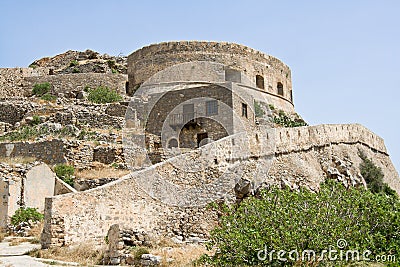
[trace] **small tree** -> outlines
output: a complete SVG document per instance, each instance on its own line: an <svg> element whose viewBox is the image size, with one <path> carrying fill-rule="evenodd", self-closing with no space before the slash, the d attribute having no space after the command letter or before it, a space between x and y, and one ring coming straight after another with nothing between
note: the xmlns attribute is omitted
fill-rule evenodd
<svg viewBox="0 0 400 267"><path fill-rule="evenodd" d="M115 90L110 89L107 87L100 86L95 89L88 89L88 100L95 103L99 104L110 103L119 101L123 100L122 96L118 94Z"/></svg>
<svg viewBox="0 0 400 267"><path fill-rule="evenodd" d="M43 83L35 84L33 88L32 93L37 96L41 96L49 92L51 88L51 84L47 82Z"/></svg>
<svg viewBox="0 0 400 267"><path fill-rule="evenodd" d="M19 208L11 218L11 224L15 226L21 223L22 222L35 222L43 220L44 216L39 211L38 213L37 208L32 208L26 207L28 208Z"/></svg>
<svg viewBox="0 0 400 267"><path fill-rule="evenodd" d="M384 193L388 195L392 195L395 196L397 195L395 191L388 186L383 180L384 178L384 174L381 168L375 165L373 161L367 157L363 151L359 150L358 156L362 159L362 162L359 167L360 169L361 175L363 176L367 184L368 189L372 191L374 193Z"/></svg>

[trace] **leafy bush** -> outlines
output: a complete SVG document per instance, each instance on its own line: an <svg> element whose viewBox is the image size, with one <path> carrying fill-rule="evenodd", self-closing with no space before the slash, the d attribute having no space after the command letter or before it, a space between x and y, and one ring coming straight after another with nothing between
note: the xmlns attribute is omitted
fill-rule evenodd
<svg viewBox="0 0 400 267"><path fill-rule="evenodd" d="M205 256L202 260L217 266L280 266L291 266L296 262L287 256L290 251L295 250L301 255L303 251L314 250L318 258L324 250L335 249L339 251L337 244L338 240L343 239L347 240L347 246L342 250L358 250L361 256L365 250L371 251L370 259L377 255L395 255L398 260L400 256L400 203L398 199L380 194L374 194L368 190L353 188L346 189L343 185L330 180L321 185L320 190L317 194L302 188L298 193L287 189L272 188L262 191L259 198L253 197L247 198L238 205L224 206L218 211L224 214L220 219L220 225L211 232L210 241L207 245L208 249L214 247L218 248L214 256L210 257ZM258 252L262 251L274 252L271 262L268 256L265 262L258 259ZM280 250L286 251L286 262L278 261L277 256ZM303 263L310 262L306 259Z"/></svg>
<svg viewBox="0 0 400 267"><path fill-rule="evenodd" d="M274 119L274 123L278 124L284 127L295 127L308 126L308 124L303 120L299 118L294 120L287 116L284 111L280 110L278 116L274 116L273 121Z"/></svg>
<svg viewBox="0 0 400 267"><path fill-rule="evenodd" d="M54 101L58 98L57 97L49 93L47 93L41 96L42 101L43 100L48 101Z"/></svg>
<svg viewBox="0 0 400 267"><path fill-rule="evenodd" d="M88 96L88 100L95 103L101 104L106 103L110 103L120 101L123 99L115 90L110 89L107 87L100 86L95 89L89 89Z"/></svg>
<svg viewBox="0 0 400 267"><path fill-rule="evenodd" d="M26 207L28 208L19 208L11 218L11 224L15 226L22 222L28 222L30 221L35 222L43 220L44 216L39 211L38 213L37 208L32 208Z"/></svg>
<svg viewBox="0 0 400 267"><path fill-rule="evenodd" d="M35 84L33 88L32 93L36 96L41 96L49 92L51 88L51 84L47 82L43 83L37 84Z"/></svg>
<svg viewBox="0 0 400 267"><path fill-rule="evenodd" d="M72 71L72 73L80 73L80 70L77 68L73 68Z"/></svg>
<svg viewBox="0 0 400 267"><path fill-rule="evenodd" d="M31 68L35 69L39 66L33 63L32 62L29 66L29 68Z"/></svg>
<svg viewBox="0 0 400 267"><path fill-rule="evenodd" d="M116 64L117 63L113 60L107 60L107 65L110 66L108 67L112 69L115 68Z"/></svg>
<svg viewBox="0 0 400 267"><path fill-rule="evenodd" d="M58 177L71 186L75 185L74 184L73 176L75 171L74 167L69 165L63 164L59 164L61 165L56 165L54 168L54 170L57 176Z"/></svg>
<svg viewBox="0 0 400 267"><path fill-rule="evenodd" d="M36 125L40 124L41 121L39 116L35 115L32 117L31 125L32 123L32 125Z"/></svg>
<svg viewBox="0 0 400 267"><path fill-rule="evenodd" d="M72 60L69 65L69 67L74 67L79 65L79 62L76 60Z"/></svg>
<svg viewBox="0 0 400 267"><path fill-rule="evenodd" d="M149 250L147 248L143 247L139 247L135 249L134 254L134 258L136 261L140 261L142 255L145 254L149 254Z"/></svg>
<svg viewBox="0 0 400 267"><path fill-rule="evenodd" d="M372 160L368 158L365 154L365 153L360 150L358 154L362 161L359 168L360 168L361 175L363 176L367 184L369 190L370 190L374 193L384 193L388 195L392 195L395 196L398 194L392 189L383 181L384 175L381 168L375 165Z"/></svg>

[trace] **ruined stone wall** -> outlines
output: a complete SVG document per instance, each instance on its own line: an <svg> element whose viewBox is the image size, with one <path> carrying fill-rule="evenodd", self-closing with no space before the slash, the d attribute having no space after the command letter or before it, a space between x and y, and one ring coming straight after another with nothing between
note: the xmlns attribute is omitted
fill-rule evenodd
<svg viewBox="0 0 400 267"><path fill-rule="evenodd" d="M48 164L54 164L65 163L66 161L65 155L66 151L62 140L53 139L49 141L35 142L16 142L0 143L0 155L3 157L10 157L33 158L37 160L42 161Z"/></svg>
<svg viewBox="0 0 400 267"><path fill-rule="evenodd" d="M80 140L67 140L53 139L51 140L45 140L38 142L29 142L25 141L0 143L0 157L6 157L13 158L17 157L24 158L31 158L42 161L50 165L66 163L72 164L79 169L88 168L93 161L108 164L114 163L124 164L124 157L122 145L113 143L97 144L93 142Z"/></svg>
<svg viewBox="0 0 400 267"><path fill-rule="evenodd" d="M66 96L72 96L77 93L84 90L86 86L91 88L95 88L99 86L106 86L110 88L115 90L121 94L125 94L125 91L127 79L127 75L119 74L88 73L76 73L74 74L48 75L47 76L29 77L25 78L26 82L24 85L24 89L26 92L30 92L35 84L47 82L51 84L52 86L53 93L58 94L60 93Z"/></svg>
<svg viewBox="0 0 400 267"><path fill-rule="evenodd" d="M26 164L15 164L11 165L0 163L0 196L2 200L1 202L0 217L0 227L5 227L9 221L9 217L13 215L17 209L24 206L26 207L37 208L42 214L44 211L45 197L53 196L58 193L62 193L77 192L71 188L67 188L62 192L56 192L55 187L56 177L52 170L45 164L40 162L33 162ZM68 186L60 180L60 185Z"/></svg>
<svg viewBox="0 0 400 267"><path fill-rule="evenodd" d="M2 98L17 97L21 97L25 96L25 91L21 89L27 85L25 78L30 77L35 77L49 74L49 69L47 68L0 68L0 99Z"/></svg>
<svg viewBox="0 0 400 267"><path fill-rule="evenodd" d="M110 184L88 191L46 199L45 225L41 241L45 247L82 242L90 240L101 243L111 225L116 224L136 230L142 230L155 236L179 236L185 239L194 236L207 237L207 233L216 224L216 215L202 207L190 208L181 208L165 204L143 192L142 182L150 181L160 175L168 181L186 187L206 183L208 176L218 177L226 166L233 166L232 172L242 173L244 177L261 176L266 184L276 184L287 183L291 186L299 185L308 187L315 190L323 179L328 178L330 164L335 161L344 159L354 165L356 170L360 160L357 154L359 149L365 151L384 171L386 181L400 194L400 183L398 175L387 154L383 140L361 125L321 125L310 127L276 129L275 135L261 128L255 137L250 136L250 151L246 154L247 139L237 135L230 136L195 150L134 173ZM272 150L276 157L269 172L263 169ZM163 201L178 201L180 195L163 195ZM345 172L347 176L351 176L355 182L358 174ZM216 188L211 186L208 195L212 195ZM166 193L154 190L153 196ZM260 167L261 172L253 173L256 166ZM228 176L221 185L230 181ZM194 159L202 159L194 164ZM342 175L337 178L343 179Z"/></svg>
<svg viewBox="0 0 400 267"><path fill-rule="evenodd" d="M158 72L176 64L187 62L202 61L208 61L222 64L232 69L240 71L256 86L256 76L259 75L263 77L264 81L264 86L263 91L273 96L287 100L293 108L291 73L289 67L276 58L242 45L232 43L220 42L210 42L183 41L179 42L170 42L150 45L142 48L134 52L128 56L128 66L129 88L132 92L136 86L144 82ZM282 83L283 87L283 95L278 95L278 83ZM286 105L281 108L287 110Z"/></svg>

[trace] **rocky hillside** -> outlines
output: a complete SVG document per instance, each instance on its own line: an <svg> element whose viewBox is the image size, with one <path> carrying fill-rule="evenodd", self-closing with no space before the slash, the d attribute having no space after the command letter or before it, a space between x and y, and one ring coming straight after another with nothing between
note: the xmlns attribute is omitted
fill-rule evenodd
<svg viewBox="0 0 400 267"><path fill-rule="evenodd" d="M88 49L88 50L82 52L70 50L64 53L51 57L45 57L35 61L29 65L33 68L40 67L53 69L54 74L83 73L117 73L126 74L127 70L127 57L123 56L111 56L107 54L102 55L99 53Z"/></svg>

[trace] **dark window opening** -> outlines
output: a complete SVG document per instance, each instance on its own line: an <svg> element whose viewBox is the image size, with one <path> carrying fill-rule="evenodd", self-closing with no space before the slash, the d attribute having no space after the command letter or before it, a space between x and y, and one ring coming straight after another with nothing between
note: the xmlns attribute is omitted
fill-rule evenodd
<svg viewBox="0 0 400 267"><path fill-rule="evenodd" d="M280 81L279 83L278 81L277 86L278 95L284 96L283 85Z"/></svg>
<svg viewBox="0 0 400 267"><path fill-rule="evenodd" d="M131 94L130 93L129 88L129 82L126 82L125 85L125 90L127 95Z"/></svg>
<svg viewBox="0 0 400 267"><path fill-rule="evenodd" d="M49 75L54 75L54 69L49 69Z"/></svg>
<svg viewBox="0 0 400 267"><path fill-rule="evenodd" d="M247 108L247 104L243 103L242 104L242 116L247 118L248 117Z"/></svg>
<svg viewBox="0 0 400 267"><path fill-rule="evenodd" d="M197 145L199 148L202 144L203 145L201 141L208 138L208 133L198 133L197 136Z"/></svg>
<svg viewBox="0 0 400 267"><path fill-rule="evenodd" d="M256 75L256 87L262 89L264 89L264 80L263 76L259 75Z"/></svg>
<svg viewBox="0 0 400 267"><path fill-rule="evenodd" d="M293 103L293 93L291 89L290 92L290 99Z"/></svg>
<svg viewBox="0 0 400 267"><path fill-rule="evenodd" d="M177 139L173 138L169 140L168 144L168 148L171 148L178 147L178 143Z"/></svg>
<svg viewBox="0 0 400 267"><path fill-rule="evenodd" d="M218 113L218 101L216 100L212 100L210 101L206 101L206 115L217 115Z"/></svg>

